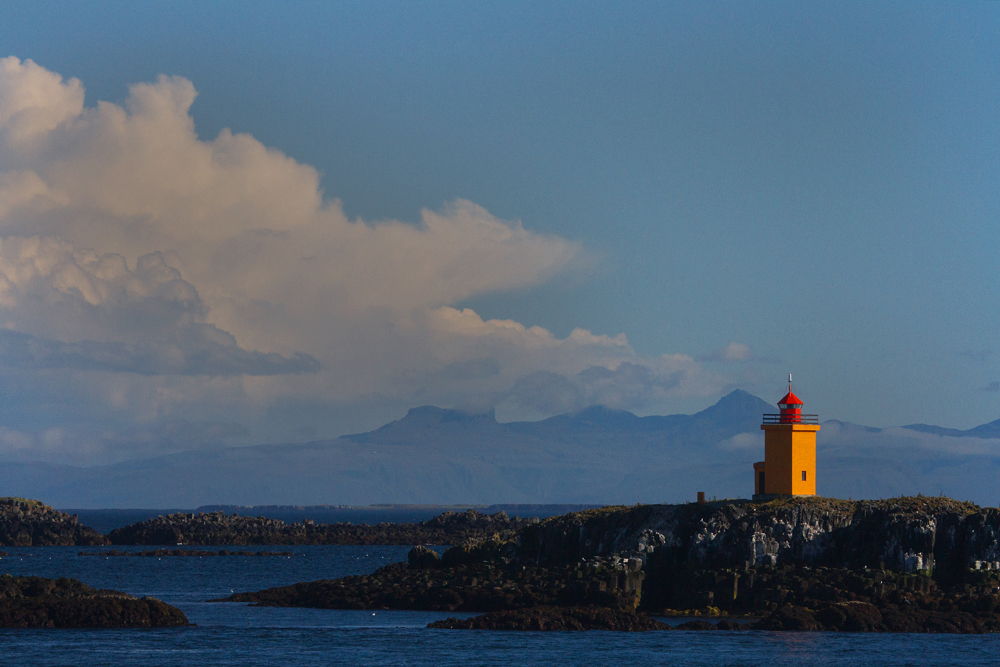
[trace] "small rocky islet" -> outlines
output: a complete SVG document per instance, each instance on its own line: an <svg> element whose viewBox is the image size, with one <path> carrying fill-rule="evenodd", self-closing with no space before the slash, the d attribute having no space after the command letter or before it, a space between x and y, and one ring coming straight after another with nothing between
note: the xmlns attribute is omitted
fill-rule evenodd
<svg viewBox="0 0 1000 667"><path fill-rule="evenodd" d="M64 578L52 579L34 576L22 577L2 575L0 579L0 628L149 628L180 627L190 625L186 616L177 608L151 597L138 598L118 591L93 588L75 579ZM96 531L80 524L77 517L56 510L36 500L9 497L0 499L0 545L16 547L80 546L99 546L108 544L107 538ZM0 552L0 557L6 557L8 552Z"/></svg>
<svg viewBox="0 0 1000 667"><path fill-rule="evenodd" d="M3 574L0 578L0 628L155 628L188 626L188 619L180 610L159 600L148 597L139 598L116 591L94 589L74 579L65 578L53 579L38 577L17 577Z"/></svg>

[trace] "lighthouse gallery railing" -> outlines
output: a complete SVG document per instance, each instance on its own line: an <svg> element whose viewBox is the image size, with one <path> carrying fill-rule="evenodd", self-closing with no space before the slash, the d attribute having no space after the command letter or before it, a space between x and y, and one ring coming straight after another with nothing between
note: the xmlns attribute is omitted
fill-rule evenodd
<svg viewBox="0 0 1000 667"><path fill-rule="evenodd" d="M763 416L763 424L786 424L795 423L817 425L819 424L819 416L815 414L769 414L765 413Z"/></svg>

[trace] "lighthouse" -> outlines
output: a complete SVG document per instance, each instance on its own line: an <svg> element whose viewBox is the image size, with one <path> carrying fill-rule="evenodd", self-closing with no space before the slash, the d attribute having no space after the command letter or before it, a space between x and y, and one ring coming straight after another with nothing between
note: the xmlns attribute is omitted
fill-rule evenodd
<svg viewBox="0 0 1000 667"><path fill-rule="evenodd" d="M787 394L778 402L779 414L764 414L761 427L765 434L765 461L754 463L754 499L766 499L782 496L814 496L816 492L816 433L820 430L818 415L802 414L803 402L792 392L792 377L790 373Z"/></svg>

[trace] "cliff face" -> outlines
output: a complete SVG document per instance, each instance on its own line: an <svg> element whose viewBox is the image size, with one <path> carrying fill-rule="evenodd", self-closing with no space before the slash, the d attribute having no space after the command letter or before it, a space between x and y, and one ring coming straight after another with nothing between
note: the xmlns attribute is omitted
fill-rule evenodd
<svg viewBox="0 0 1000 667"><path fill-rule="evenodd" d="M38 501L9 497L0 499L0 546L87 546L107 544L107 539L96 531L79 523L76 516L60 512Z"/></svg>
<svg viewBox="0 0 1000 667"><path fill-rule="evenodd" d="M794 564L830 565L854 568L885 568L906 572L932 569L938 577L955 578L973 568L1000 569L1000 510L946 499L917 497L870 501L848 501L820 498L778 500L770 502L730 501L716 503L605 508L555 517L521 530L517 553L520 560L543 563L577 562L614 553L635 554L645 559L655 552L657 560L675 565L720 568L740 568Z"/></svg>

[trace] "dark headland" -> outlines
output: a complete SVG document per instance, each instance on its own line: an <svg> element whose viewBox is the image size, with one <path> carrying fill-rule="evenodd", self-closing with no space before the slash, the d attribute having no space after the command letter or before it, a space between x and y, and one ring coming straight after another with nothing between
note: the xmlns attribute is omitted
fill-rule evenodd
<svg viewBox="0 0 1000 667"><path fill-rule="evenodd" d="M624 630L668 629L651 616L692 616L680 629L730 629L986 633L1000 630L1000 510L942 498L915 497L872 501L849 501L819 498L602 508L563 515L455 545L442 556L420 546L411 551L408 563L391 564L370 575L312 582L234 595L225 600L263 605L351 609L405 609L487 613L470 620L447 619L431 627L544 630L601 628ZM731 618L715 625L704 618Z"/></svg>

